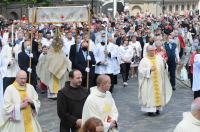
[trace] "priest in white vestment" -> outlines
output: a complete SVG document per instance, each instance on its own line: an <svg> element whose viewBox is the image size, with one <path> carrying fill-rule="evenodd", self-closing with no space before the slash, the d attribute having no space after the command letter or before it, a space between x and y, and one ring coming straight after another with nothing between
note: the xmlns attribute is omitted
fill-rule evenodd
<svg viewBox="0 0 200 132"><path fill-rule="evenodd" d="M113 98L109 90L111 83L110 77L107 75L99 75L97 78L97 86L91 88L91 92L86 101L83 108L82 119L82 124L84 124L89 118L94 117L98 118L99 119L103 122L104 126L104 132L116 132L117 130L118 111Z"/></svg>
<svg viewBox="0 0 200 132"><path fill-rule="evenodd" d="M57 35L54 39L52 43L52 46L48 51L46 55L41 55L37 66L37 74L40 79L44 84L48 86L48 98L54 99L57 98L57 94L59 90L63 88L65 84L69 79L68 74L70 70L71 72L71 62L68 57L67 58L62 50L63 44L63 43L62 39L58 36L58 32Z"/></svg>
<svg viewBox="0 0 200 132"><path fill-rule="evenodd" d="M38 99L38 95L33 86L29 84L26 83L27 79L27 75L26 72L21 70L17 74L15 82L7 87L6 90L4 94L4 104L3 109L4 115L3 113L4 118L4 122L0 124L0 131L3 132L42 132L41 128L36 118L39 111L40 106L40 102Z"/></svg>
<svg viewBox="0 0 200 132"><path fill-rule="evenodd" d="M75 44L75 40L72 35L72 32L69 31L65 34L67 35L62 37L64 38L62 38L64 43L62 49L66 56L69 56L70 49L71 45Z"/></svg>
<svg viewBox="0 0 200 132"><path fill-rule="evenodd" d="M144 58L147 54L148 56L147 47L150 45L155 45L154 40L154 38L149 38L149 42L147 43L145 43L143 50L143 56Z"/></svg>
<svg viewBox="0 0 200 132"><path fill-rule="evenodd" d="M2 115L3 117L2 113L3 107L3 77L5 76L6 68L4 61L4 60L0 55L0 125L3 120Z"/></svg>
<svg viewBox="0 0 200 132"><path fill-rule="evenodd" d="M194 91L194 99L198 97L200 97L200 45L197 50L197 54L194 56L193 71L193 80L192 91Z"/></svg>
<svg viewBox="0 0 200 132"><path fill-rule="evenodd" d="M155 55L155 47L150 45L147 48L148 55L144 57L141 61L139 65L139 79L139 89L138 93L139 103L141 106L141 111L146 112L148 112L149 116L153 116L155 112L156 113L159 114L160 110L162 110L162 107L166 105L169 102L172 95L172 90L171 85L169 81L168 76L167 67L162 57L158 55Z"/></svg>
<svg viewBox="0 0 200 132"><path fill-rule="evenodd" d="M184 112L183 115L183 120L180 122L179 122L174 131L175 132L200 132L200 97L196 98L192 103L191 108L191 112Z"/></svg>
<svg viewBox="0 0 200 132"><path fill-rule="evenodd" d="M20 52L19 46L15 45L16 44L12 45L11 43L11 39L9 36L7 44L3 46L3 47L0 54L1 57L4 58L4 62L6 66L6 74L3 79L4 84L3 85L4 91L5 89L8 85L12 84L15 79L16 75L16 74L20 69L19 70L18 60L18 56L19 50Z"/></svg>
<svg viewBox="0 0 200 132"><path fill-rule="evenodd" d="M103 74L109 75L111 79L111 83L112 83L110 90L112 92L114 88L114 80L113 75L115 68L114 68L116 64L116 61L115 61L118 56L117 49L115 45L116 44L114 44L109 40L111 40L110 37L108 42L107 39L104 38L106 38L104 34L102 36L102 42L98 44L97 45L94 51L94 56L96 61L95 72L96 76Z"/></svg>

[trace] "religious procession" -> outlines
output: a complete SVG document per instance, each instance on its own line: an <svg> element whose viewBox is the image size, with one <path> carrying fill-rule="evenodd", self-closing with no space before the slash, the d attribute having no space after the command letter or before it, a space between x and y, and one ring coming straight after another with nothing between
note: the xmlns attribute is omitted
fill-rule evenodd
<svg viewBox="0 0 200 132"><path fill-rule="evenodd" d="M127 112L118 107L120 100L116 101L116 97L125 96L132 90L127 92L127 88L136 89L134 94L136 99L134 104L127 104L121 101L124 107L137 105L137 111L141 116L130 119L131 121L148 118L148 122L166 114L170 114L170 110L164 110L175 102L170 100L180 91L176 80L188 86L187 90L191 93L191 97L189 101L181 104L183 106L190 101L188 112L183 111L183 118L181 114L171 130L175 132L200 132L200 35L200 15L194 12L182 15L174 13L161 14L157 16L149 12L138 13L134 16L131 16L128 11L117 13L115 17L108 16L104 14L98 14L92 13L89 6L64 6L62 7L35 7L28 10L30 16L23 15L21 19L17 20L1 18L0 31L0 132L111 132L153 132L151 128L147 129L140 127L141 130L122 126L123 114L131 114L133 110ZM42 107L44 109L47 102L53 103L55 106L51 106L55 111L54 115L49 114L46 118L49 116L55 116L59 123L55 124L54 120L46 120L46 122L37 121L45 112L40 113ZM58 126L56 130L48 130L43 128L46 123L50 123L49 126L54 125ZM164 132L168 130L158 128L156 132ZM180 101L185 95L180 96ZM136 83L132 85L134 80Z"/></svg>

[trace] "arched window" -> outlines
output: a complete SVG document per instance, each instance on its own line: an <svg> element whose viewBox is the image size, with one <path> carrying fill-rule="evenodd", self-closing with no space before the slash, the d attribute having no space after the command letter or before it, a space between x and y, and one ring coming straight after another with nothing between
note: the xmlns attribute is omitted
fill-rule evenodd
<svg viewBox="0 0 200 132"><path fill-rule="evenodd" d="M177 5L176 4L175 10L178 11L179 10L179 6Z"/></svg>
<svg viewBox="0 0 200 132"><path fill-rule="evenodd" d="M190 10L190 4L187 5L187 10Z"/></svg>
<svg viewBox="0 0 200 132"><path fill-rule="evenodd" d="M184 5L181 5L181 9L183 12L184 8Z"/></svg>
<svg viewBox="0 0 200 132"><path fill-rule="evenodd" d="M15 20L19 19L18 14L15 12L10 12L10 17Z"/></svg>
<svg viewBox="0 0 200 132"><path fill-rule="evenodd" d="M194 11L195 7L195 4L192 4L192 8Z"/></svg>
<svg viewBox="0 0 200 132"><path fill-rule="evenodd" d="M172 5L169 6L169 11L172 12Z"/></svg>
<svg viewBox="0 0 200 132"><path fill-rule="evenodd" d="M162 7L164 12L166 10L166 6L165 6Z"/></svg>

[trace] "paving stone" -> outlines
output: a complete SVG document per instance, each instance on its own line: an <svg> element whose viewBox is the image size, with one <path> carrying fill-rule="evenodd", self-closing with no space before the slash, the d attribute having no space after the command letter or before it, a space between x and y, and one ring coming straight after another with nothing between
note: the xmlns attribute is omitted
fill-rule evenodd
<svg viewBox="0 0 200 132"><path fill-rule="evenodd" d="M118 84L116 85L115 86L113 94L119 113L119 131L122 132L172 132L176 125L182 118L182 113L190 110L190 105L193 99L193 94L190 88L183 88L183 85L180 85L180 83L177 83L177 90L173 92L173 93L172 97L170 101L163 110L159 116L153 117L149 117L144 113L140 111L140 107L138 103L138 84L137 79L131 79L128 81L129 85L125 88L123 87L121 77L118 80ZM57 115L57 106L56 101L47 99L47 97L44 93L43 95L39 95L39 97L41 101L41 109L38 118L43 130L47 132L59 132L59 119Z"/></svg>

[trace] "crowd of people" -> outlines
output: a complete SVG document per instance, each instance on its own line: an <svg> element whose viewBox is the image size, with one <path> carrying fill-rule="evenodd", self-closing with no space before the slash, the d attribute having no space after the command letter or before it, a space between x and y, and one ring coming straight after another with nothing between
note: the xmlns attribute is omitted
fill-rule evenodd
<svg viewBox="0 0 200 132"><path fill-rule="evenodd" d="M139 13L135 16L130 16L128 12L122 12L113 18L105 15L98 14L94 14L91 19L91 24L80 22L75 22L60 24L43 24L31 25L24 15L21 20L7 20L1 21L0 34L0 89L3 97L0 98L4 102L3 106L4 123L0 124L0 130L9 131L21 130L25 132L29 131L40 132L41 129L35 117L37 115L40 105L37 92L47 92L48 99L57 99L57 110L60 121L60 132L76 132L79 128L81 132L91 131L92 132L99 131L97 132L117 131L118 125L118 111L112 96L114 90L114 85L119 84L118 80L122 75L123 87L125 88L129 85L127 80L138 79L138 95L139 103L143 112L147 112L149 116L154 116L159 115L163 108L170 100L172 92L176 90L176 77L186 81L190 80L191 87L194 92L194 99L200 97L200 77L199 73L200 57L200 47L199 43L200 39L200 31L199 14L186 14L183 16L174 13L156 16L150 13ZM195 106L195 112L200 110L199 105L197 110ZM180 131L177 127L176 132Z"/></svg>

